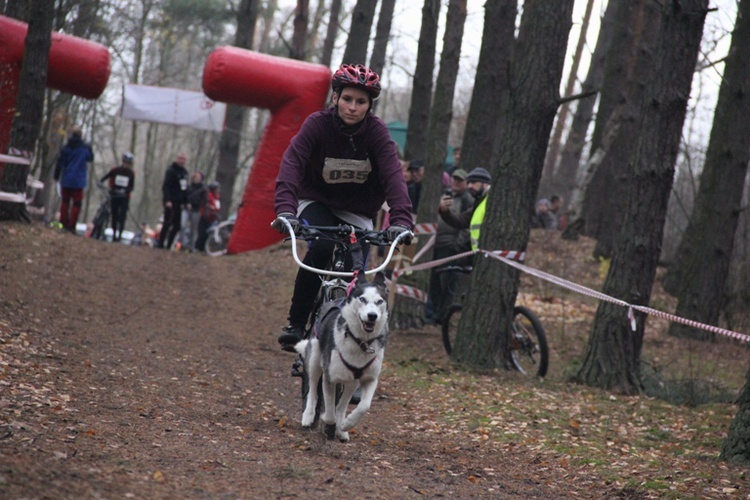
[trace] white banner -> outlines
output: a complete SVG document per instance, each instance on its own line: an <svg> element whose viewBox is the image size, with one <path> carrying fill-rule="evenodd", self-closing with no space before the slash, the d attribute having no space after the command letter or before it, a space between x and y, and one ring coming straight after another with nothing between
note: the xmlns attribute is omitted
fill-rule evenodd
<svg viewBox="0 0 750 500"><path fill-rule="evenodd" d="M203 130L222 131L224 123L226 104L213 101L201 92L141 85L127 84L125 90L121 114L124 119L155 122L187 126Z"/></svg>

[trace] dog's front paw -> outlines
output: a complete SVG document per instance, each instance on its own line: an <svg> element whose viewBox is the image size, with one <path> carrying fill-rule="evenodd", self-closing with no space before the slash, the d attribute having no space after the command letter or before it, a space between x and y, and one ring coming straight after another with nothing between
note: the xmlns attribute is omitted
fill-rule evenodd
<svg viewBox="0 0 750 500"><path fill-rule="evenodd" d="M315 418L315 414L314 409L310 410L311 409L306 409L302 416L301 423L302 427L307 428L312 427L314 423Z"/></svg>
<svg viewBox="0 0 750 500"><path fill-rule="evenodd" d="M349 433L344 431L337 431L336 433L336 437L342 442L348 442L350 438L349 437Z"/></svg>

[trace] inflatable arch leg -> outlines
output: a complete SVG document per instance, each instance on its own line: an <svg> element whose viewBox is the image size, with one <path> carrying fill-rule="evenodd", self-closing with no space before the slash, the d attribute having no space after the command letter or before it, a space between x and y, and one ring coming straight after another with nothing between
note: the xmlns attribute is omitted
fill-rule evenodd
<svg viewBox="0 0 750 500"><path fill-rule="evenodd" d="M203 90L208 97L215 100L239 105L269 109L272 115L260 141L245 189L237 219L228 247L228 252L233 254L265 247L281 240L281 235L269 226L275 217L274 202L275 181L282 156L292 138L297 132L307 116L323 107L330 87L331 71L325 66L272 56L234 47L219 47L208 56L203 75Z"/></svg>
<svg viewBox="0 0 750 500"><path fill-rule="evenodd" d="M110 54L107 48L99 44L65 34L52 33L48 67L47 86L63 92L90 99L98 98L106 87L110 73ZM11 126L15 111L19 77L25 49L25 39L28 28L27 24L5 16L0 16L0 153L6 152L9 145Z"/></svg>

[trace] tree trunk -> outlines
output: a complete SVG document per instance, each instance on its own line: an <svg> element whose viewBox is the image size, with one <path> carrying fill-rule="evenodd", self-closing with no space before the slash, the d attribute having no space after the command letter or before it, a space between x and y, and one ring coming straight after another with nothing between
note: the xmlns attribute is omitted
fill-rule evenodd
<svg viewBox="0 0 750 500"><path fill-rule="evenodd" d="M54 0L35 0L30 7L30 19L25 43L24 54L19 80L16 115L12 122L9 146L30 153L34 153L42 122L47 73L54 9ZM25 193L29 169L28 165L5 164L0 181L0 190L15 193ZM30 220L24 204L0 202L0 217L5 216L11 219L19 219Z"/></svg>
<svg viewBox="0 0 750 500"><path fill-rule="evenodd" d="M492 164L496 159L496 144L504 132L497 127L502 122L499 118L507 114L509 95L509 75L515 41L515 22L517 6L517 0L488 0L485 6L485 18L481 46L470 107L467 117L464 138L461 148L461 163L465 165L481 165ZM490 113L486 110L497 110Z"/></svg>
<svg viewBox="0 0 750 500"><path fill-rule="evenodd" d="M438 27L441 4L441 0L425 0L422 10L422 21L420 31L416 65L414 74L409 112L407 135L404 154L404 158L411 159L424 158L426 148L427 136L432 96L434 68Z"/></svg>
<svg viewBox="0 0 750 500"><path fill-rule="evenodd" d="M480 248L495 250L525 250L529 236L529 214L541 177L547 145L559 101L559 91L568 36L572 21L573 0L559 0L555 2L526 2L522 18L510 76L510 98L508 111L503 125L504 135L496 140L501 143L499 160L491 165L494 186L490 191L479 243ZM471 286L460 324L453 358L474 368L506 368L508 359L507 338L518 288L518 270L489 258L477 258Z"/></svg>
<svg viewBox="0 0 750 500"><path fill-rule="evenodd" d="M376 26L376 33L372 52L369 65L370 69L381 75L384 67L392 22L395 8L395 0L382 0L378 22ZM373 103L373 110L377 110L378 100Z"/></svg>
<svg viewBox="0 0 750 500"><path fill-rule="evenodd" d="M750 0L742 0L739 4L737 18L721 84L699 189L688 226L665 279L665 286L678 297L676 315L716 326L723 307L731 257L742 203L743 190L750 160L750 110L750 73ZM671 323L669 332L673 335L705 340L712 337L708 332L677 323Z"/></svg>
<svg viewBox="0 0 750 500"><path fill-rule="evenodd" d="M442 183L449 131L451 126L454 94L460 59L461 46L467 12L467 0L450 0L448 6L446 26L433 106L430 114L425 161L425 174L421 186L420 201L417 213L417 223L436 223L438 201L442 192ZM414 301L406 299L409 304L405 307L397 303L394 309L399 324L410 323L402 317L410 315L414 317L412 324L421 322L424 315L424 307L414 307ZM414 286L423 291L428 291L430 273L420 273L413 276Z"/></svg>
<svg viewBox="0 0 750 500"><path fill-rule="evenodd" d="M294 27L292 39L290 58L297 60L305 60L305 55L306 51L305 46L309 16L309 0L297 0L297 4L293 24Z"/></svg>
<svg viewBox="0 0 750 500"><path fill-rule="evenodd" d="M568 212L577 211L580 215L580 206L573 206L574 191L578 186L579 169L582 168L581 160L588 130L592 120L594 107L597 101L597 95L593 95L578 100L576 109L560 159L558 168L553 177L550 190L559 194L563 199L568 200ZM616 15L620 4L626 0L610 0L603 18L587 75L580 90L584 93L595 90L600 91L603 79L605 63L617 19ZM577 234L564 233L563 237L577 238Z"/></svg>
<svg viewBox="0 0 750 500"><path fill-rule="evenodd" d="M221 136L219 146L219 155L216 179L221 186L221 216L226 219L232 210L234 187L239 169L238 160L242 134L246 121L247 110L242 106L228 104L226 108L225 123ZM235 46L247 49L252 48L256 22L258 14L258 0L242 0L237 15L237 30L235 38Z"/></svg>
<svg viewBox="0 0 750 500"><path fill-rule="evenodd" d="M335 41L340 27L339 22L342 0L332 0L329 19L326 36L321 57L321 64L327 67L330 67Z"/></svg>
<svg viewBox="0 0 750 500"><path fill-rule="evenodd" d="M358 0L352 13L352 20L351 24L345 52L342 60L342 64L364 64L367 60L367 52L371 29L377 4L377 0Z"/></svg>
<svg viewBox="0 0 750 500"><path fill-rule="evenodd" d="M562 135L567 121L567 117L569 109L569 103L561 104L558 114L555 127L550 142L544 166L542 182L542 190L549 190L557 162L560 149ZM578 70L586 41L591 15L593 10L594 0L588 0L582 21L578 41L574 52L570 71L566 85L565 96L569 96L573 94L578 77Z"/></svg>
<svg viewBox="0 0 750 500"><path fill-rule="evenodd" d="M662 8L661 27L655 54L655 62L642 112L633 156L627 167L626 187L627 197L624 201L622 226L608 275L603 286L603 293L635 305L648 305L659 257L667 204L673 180L674 168L707 8L708 0L685 0L681 2L666 2ZM577 382L625 394L634 394L641 390L639 366L646 317L641 313L634 313L634 330L624 307L603 301L598 309L583 363L575 378Z"/></svg>
<svg viewBox="0 0 750 500"><path fill-rule="evenodd" d="M638 20L642 17L644 0L617 3L616 29L608 53L593 133L590 143L590 156L600 147L605 129L614 110L628 101L628 93L632 86L631 81L632 73L638 54L637 50L641 24ZM584 203L582 209L582 216L585 221L585 233L590 236L598 237L600 229L610 223L602 213L609 199L615 198L611 192L610 168L616 168L615 165L602 165L594 175L589 186L584 194ZM620 202L621 198L615 200Z"/></svg>
<svg viewBox="0 0 750 500"><path fill-rule="evenodd" d="M723 443L720 455L720 459L726 461L735 463L744 466L750 466L750 370L748 370L744 386L738 400L738 411L729 427L728 434ZM739 8L742 9L741 4L746 2L742 0Z"/></svg>

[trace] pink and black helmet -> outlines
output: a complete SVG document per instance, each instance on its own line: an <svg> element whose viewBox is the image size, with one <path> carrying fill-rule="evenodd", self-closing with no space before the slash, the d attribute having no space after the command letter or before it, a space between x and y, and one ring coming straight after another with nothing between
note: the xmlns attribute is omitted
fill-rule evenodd
<svg viewBox="0 0 750 500"><path fill-rule="evenodd" d="M381 87L378 74L365 66L360 64L355 65L347 64L343 64L334 74L332 78L332 88L335 92L344 87L352 87L359 88L369 93L372 99L377 99L381 91Z"/></svg>

